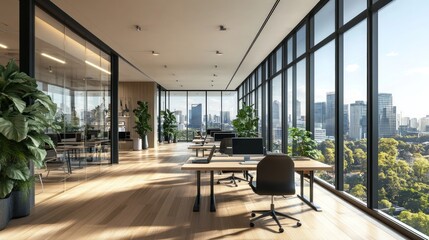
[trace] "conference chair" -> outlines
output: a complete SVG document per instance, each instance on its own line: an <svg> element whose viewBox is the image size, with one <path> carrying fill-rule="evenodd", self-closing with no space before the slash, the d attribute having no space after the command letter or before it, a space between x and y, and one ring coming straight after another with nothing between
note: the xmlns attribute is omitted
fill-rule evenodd
<svg viewBox="0 0 429 240"><path fill-rule="evenodd" d="M271 205L269 210L262 210L252 211L251 216L256 218L250 220L250 227L254 227L254 222L268 216L272 217L279 227L279 231L281 234L284 230L279 221L277 216L285 217L297 221L296 227L301 226L300 220L275 210L274 202L274 196L295 195L295 173L293 160L289 156L282 154L276 154L274 155L268 155L258 163L256 172L257 176L256 181L253 181L253 176L249 174L250 178L249 185L256 194L261 195L271 195ZM261 214L260 216L256 217L256 214Z"/></svg>
<svg viewBox="0 0 429 240"><path fill-rule="evenodd" d="M220 145L219 150L220 153L228 155L232 155L232 138L223 138L221 141ZM229 181L229 182L234 184L237 188L237 181L240 182L243 180L243 181L247 181L248 180L235 176L235 173L242 173L242 171L222 171L222 173L225 173L232 172L232 175L228 177L224 178L218 179L217 183L220 184L222 180L223 181Z"/></svg>

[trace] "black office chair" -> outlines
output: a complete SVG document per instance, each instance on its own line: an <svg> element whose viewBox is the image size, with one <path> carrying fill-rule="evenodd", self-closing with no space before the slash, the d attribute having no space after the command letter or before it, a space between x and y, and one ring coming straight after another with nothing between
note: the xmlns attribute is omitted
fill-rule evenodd
<svg viewBox="0 0 429 240"><path fill-rule="evenodd" d="M256 213L263 214L250 220L250 226L254 228L254 222L266 216L271 216L276 222L279 227L279 231L280 233L284 231L276 215L292 219L297 221L297 227L301 226L300 220L285 214L276 211L273 202L274 195L278 196L289 195L295 195L294 161L288 156L283 154L277 154L273 155L268 155L257 164L257 178L255 183L253 180L253 176L249 174L250 178L249 184L254 192L259 195L271 195L271 206L270 210L264 210L252 211L251 216L254 217Z"/></svg>
<svg viewBox="0 0 429 240"><path fill-rule="evenodd" d="M219 150L220 153L228 155L232 155L232 138L223 138L221 141L220 145ZM236 182L239 181L239 182L243 180L243 181L247 181L248 180L235 176L235 173L240 172L240 173L243 171L222 171L222 173L232 172L232 175L228 177L224 178L218 179L217 183L220 184L222 180L223 181L228 181L236 186L238 186Z"/></svg>

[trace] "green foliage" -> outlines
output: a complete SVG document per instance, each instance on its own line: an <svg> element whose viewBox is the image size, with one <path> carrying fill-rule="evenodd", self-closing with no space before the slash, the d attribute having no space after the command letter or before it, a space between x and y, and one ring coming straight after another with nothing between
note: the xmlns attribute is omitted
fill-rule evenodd
<svg viewBox="0 0 429 240"><path fill-rule="evenodd" d="M367 190L365 186L361 184L357 184L356 186L352 188L350 192L352 195L361 199L365 199L367 195Z"/></svg>
<svg viewBox="0 0 429 240"><path fill-rule="evenodd" d="M136 126L135 124L134 128L136 131L138 135L139 133L140 138L144 139L147 134L151 131L152 131L152 128L149 123L151 116L149 113L149 109L148 102L145 102L139 101L137 102L138 106L137 108L133 110L133 112L135 116L135 120Z"/></svg>
<svg viewBox="0 0 429 240"><path fill-rule="evenodd" d="M56 106L47 95L37 89L36 80L19 71L19 69L15 62L12 60L5 66L0 65L0 154L0 198L4 198L8 196L13 188L21 189L29 186L28 182L31 181L29 166L31 161L37 166L42 166L46 153L44 149L46 144L54 147L50 138L44 135L44 131L49 128L54 130L59 129L57 125L53 123L56 110Z"/></svg>
<svg viewBox="0 0 429 240"><path fill-rule="evenodd" d="M295 147L295 151L292 155L299 156L304 156L309 157L313 159L320 159L321 157L321 153L317 148L317 142L311 138L312 133L303 129L297 128L291 127L293 128L289 128L289 136L291 137L293 144Z"/></svg>
<svg viewBox="0 0 429 240"><path fill-rule="evenodd" d="M238 136L241 137L257 137L258 135L257 129L258 125L259 118L256 116L256 112L253 105L247 106L244 102L242 106L242 107L238 112L236 117L237 118L232 121L232 124L237 132Z"/></svg>
<svg viewBox="0 0 429 240"><path fill-rule="evenodd" d="M429 232L429 215L422 212L414 213L407 211L403 211L399 214L398 219L401 221L422 232L428 234Z"/></svg>
<svg viewBox="0 0 429 240"><path fill-rule="evenodd" d="M168 109L164 110L166 111L161 111L161 115L163 118L162 129L163 127L163 134L165 138L170 139L174 134L177 128L177 125L176 118L173 112L172 112Z"/></svg>

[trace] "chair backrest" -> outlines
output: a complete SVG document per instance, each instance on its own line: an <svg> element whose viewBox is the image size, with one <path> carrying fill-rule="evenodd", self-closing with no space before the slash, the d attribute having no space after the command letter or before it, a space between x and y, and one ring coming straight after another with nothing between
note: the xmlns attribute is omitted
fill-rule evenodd
<svg viewBox="0 0 429 240"><path fill-rule="evenodd" d="M223 154L228 154L228 155L232 154L232 138L223 138L220 143L219 152Z"/></svg>
<svg viewBox="0 0 429 240"><path fill-rule="evenodd" d="M295 194L295 176L294 163L292 159L288 156L284 154L272 154L268 155L258 163L257 168L256 193L260 195L291 195Z"/></svg>

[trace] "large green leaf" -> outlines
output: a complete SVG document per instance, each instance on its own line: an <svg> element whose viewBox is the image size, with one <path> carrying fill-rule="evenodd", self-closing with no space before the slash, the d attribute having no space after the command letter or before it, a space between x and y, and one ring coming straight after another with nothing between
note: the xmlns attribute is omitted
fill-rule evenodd
<svg viewBox="0 0 429 240"><path fill-rule="evenodd" d="M14 185L12 180L6 179L0 179L0 198L6 198L12 191Z"/></svg>
<svg viewBox="0 0 429 240"><path fill-rule="evenodd" d="M55 114L56 110L56 104L53 103L50 97L42 92L39 91L39 92L32 94L32 98L33 96L36 101L36 102L40 102L45 108L49 110L51 114Z"/></svg>
<svg viewBox="0 0 429 240"><path fill-rule="evenodd" d="M26 106L26 103L18 97L11 94L8 94L2 93L0 94L6 97L12 101L17 110L21 113L23 112Z"/></svg>
<svg viewBox="0 0 429 240"><path fill-rule="evenodd" d="M6 168L6 174L10 179L17 180L25 181L29 179L30 175L30 173L27 167L17 168L19 167L13 166L8 166L10 167Z"/></svg>
<svg viewBox="0 0 429 240"><path fill-rule="evenodd" d="M0 133L4 135L7 139L12 140L19 142L23 140L27 137L28 129L28 124L25 117L21 114L18 114L10 116L7 119L5 118L0 117Z"/></svg>
<svg viewBox="0 0 429 240"><path fill-rule="evenodd" d="M34 162L37 167L42 167L43 160L44 160L47 154L46 150L44 149L39 148L31 146L28 146L28 148L34 157Z"/></svg>

